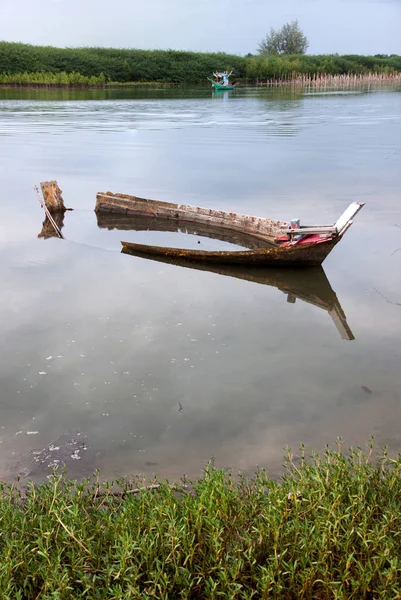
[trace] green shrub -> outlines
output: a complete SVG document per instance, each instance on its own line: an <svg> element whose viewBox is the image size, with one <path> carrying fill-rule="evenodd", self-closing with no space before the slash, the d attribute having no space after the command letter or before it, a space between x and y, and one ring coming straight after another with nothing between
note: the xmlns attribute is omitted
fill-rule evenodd
<svg viewBox="0 0 401 600"><path fill-rule="evenodd" d="M377 460L372 460L372 447L367 454L358 449L345 456L340 448L306 460L303 454L296 461L288 454L285 472L280 482L270 479L265 471L258 471L253 479L237 478L222 470L208 467L198 482L185 488L162 483L157 490L146 490L134 495L127 483L99 485L98 481L78 483L56 474L45 485L29 487L25 498L12 486L0 486L0 596L5 599L134 598L216 598L331 599L366 600L376 598L397 599L401 593L401 455L392 460L385 454Z"/></svg>

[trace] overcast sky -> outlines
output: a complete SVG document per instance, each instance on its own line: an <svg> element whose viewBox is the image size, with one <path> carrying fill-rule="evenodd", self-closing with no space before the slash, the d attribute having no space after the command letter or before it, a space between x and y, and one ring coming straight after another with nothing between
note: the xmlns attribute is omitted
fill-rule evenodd
<svg viewBox="0 0 401 600"><path fill-rule="evenodd" d="M239 54L254 53L260 40L270 29L279 27L288 21L297 19L310 43L308 53L320 53L401 54L401 0L0 0L0 40L14 41L59 46L98 46L144 48L168 48L201 51L224 51Z"/></svg>

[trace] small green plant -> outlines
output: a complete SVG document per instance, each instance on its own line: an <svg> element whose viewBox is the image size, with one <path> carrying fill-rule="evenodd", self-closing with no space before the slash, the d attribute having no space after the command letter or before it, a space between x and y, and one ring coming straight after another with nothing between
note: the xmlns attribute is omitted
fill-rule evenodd
<svg viewBox="0 0 401 600"><path fill-rule="evenodd" d="M38 486L30 485L24 498L15 486L1 485L0 493L0 597L5 599L134 598L210 598L345 599L400 598L401 591L401 455L391 459L386 452L374 459L372 446L365 452L359 448L344 455L339 444L338 449L306 458L303 450L296 460L288 451L283 478L279 481L270 479L266 471L260 469L252 479L237 477L208 465L199 481L189 486L172 486L166 482L135 494L126 482L101 485L98 479L77 483L56 472L49 482Z"/></svg>

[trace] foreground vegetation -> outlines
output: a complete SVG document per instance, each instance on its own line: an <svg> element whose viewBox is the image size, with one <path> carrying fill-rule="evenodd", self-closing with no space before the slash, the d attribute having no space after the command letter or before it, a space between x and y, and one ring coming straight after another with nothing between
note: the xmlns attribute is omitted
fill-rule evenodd
<svg viewBox="0 0 401 600"><path fill-rule="evenodd" d="M333 75L401 72L401 56L391 55L362 56L356 55L264 55L243 57L221 53L202 53L167 50L145 50L102 48L60 48L28 45L19 43L0 42L0 85L85 85L102 86L108 83L162 82L167 83L190 84L206 83L206 77L216 70L233 70L237 80L254 82L260 79L273 79L292 78L299 75L319 75L323 73Z"/></svg>
<svg viewBox="0 0 401 600"><path fill-rule="evenodd" d="M96 482L74 483L56 474L46 485L29 487L24 499L14 486L0 488L0 597L7 599L38 598L159 598L223 598L338 599L399 598L401 593L401 455L392 461L385 453L379 460L372 460L372 447L368 453L358 450L344 456L339 448L308 460L301 457L295 463L290 453L287 458L285 474L280 482L272 480L262 470L251 480L237 479L224 471L209 467L196 485L174 487L164 483L156 490L145 490L136 494L123 482L119 489Z"/></svg>

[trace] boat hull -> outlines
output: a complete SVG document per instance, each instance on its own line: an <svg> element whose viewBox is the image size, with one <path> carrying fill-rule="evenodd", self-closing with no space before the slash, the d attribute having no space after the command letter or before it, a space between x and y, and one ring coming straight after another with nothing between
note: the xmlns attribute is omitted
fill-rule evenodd
<svg viewBox="0 0 401 600"><path fill-rule="evenodd" d="M333 239L317 244L305 244L301 246L291 246L239 251L205 251L146 245L122 241L122 253L140 256L145 258L158 257L189 260L195 263L205 263L254 266L255 267L286 267L295 268L317 266L321 265L334 246L338 243L338 239Z"/></svg>
<svg viewBox="0 0 401 600"><path fill-rule="evenodd" d="M212 87L216 90L231 91L235 89L234 86L230 85L223 85L218 83L210 78L208 78L211 83L212 83Z"/></svg>
<svg viewBox="0 0 401 600"><path fill-rule="evenodd" d="M154 256L177 259L184 259L198 263L245 265L260 267L308 267L321 265L325 259L352 223L352 219L362 207L363 203L352 203L335 224L327 226L302 226L296 229L291 228L288 222L188 205L183 205L146 199L128 195L99 192L96 197L96 213L122 214L139 220L145 218L154 223L148 229L161 229L160 223L172 223L177 228L184 228L190 232L194 225L199 229L210 228L210 237L213 237L212 230L218 228L220 233L216 237L221 240L225 232L236 232L247 236L251 243L245 243L246 250L230 251L207 251L148 245L122 241L122 251L127 254L148 257Z"/></svg>

